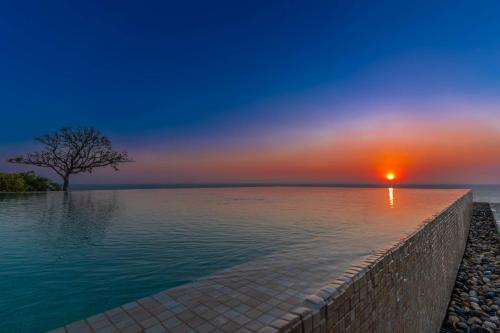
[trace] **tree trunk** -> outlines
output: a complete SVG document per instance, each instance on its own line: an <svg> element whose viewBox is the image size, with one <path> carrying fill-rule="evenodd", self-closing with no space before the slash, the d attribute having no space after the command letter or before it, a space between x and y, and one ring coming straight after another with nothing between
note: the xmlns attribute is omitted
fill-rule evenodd
<svg viewBox="0 0 500 333"><path fill-rule="evenodd" d="M69 183L69 175L65 175L63 178L64 181L63 186L63 191L67 192L68 191Z"/></svg>

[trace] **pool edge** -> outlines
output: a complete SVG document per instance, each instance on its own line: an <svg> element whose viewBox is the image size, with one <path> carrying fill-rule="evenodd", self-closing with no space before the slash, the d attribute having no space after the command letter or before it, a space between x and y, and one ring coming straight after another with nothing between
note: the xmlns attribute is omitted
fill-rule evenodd
<svg viewBox="0 0 500 333"><path fill-rule="evenodd" d="M338 278L326 285L317 293L309 296L301 307L297 308L284 318L274 322L259 331L261 333L288 332L292 333L327 332L439 332L450 298L467 240L472 211L472 189L468 191L440 212L424 220L415 230L383 249L352 266ZM449 251L442 251L445 242L429 241L429 237L437 229L449 227L447 231L455 231L453 236L457 236L457 245L451 252L451 258L445 255ZM438 260L433 267L429 266L423 271L409 267L409 262L418 262L426 266L418 257L430 252L433 259ZM444 268L444 275L440 274L440 268ZM446 259L451 259L446 267Z"/></svg>

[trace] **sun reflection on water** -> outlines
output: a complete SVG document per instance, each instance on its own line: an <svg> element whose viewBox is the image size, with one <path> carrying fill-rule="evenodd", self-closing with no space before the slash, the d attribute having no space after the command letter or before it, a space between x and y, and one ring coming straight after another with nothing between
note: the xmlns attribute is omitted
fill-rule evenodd
<svg viewBox="0 0 500 333"><path fill-rule="evenodd" d="M389 204L390 208L394 208L394 192L392 187L390 188L388 188L389 200Z"/></svg>

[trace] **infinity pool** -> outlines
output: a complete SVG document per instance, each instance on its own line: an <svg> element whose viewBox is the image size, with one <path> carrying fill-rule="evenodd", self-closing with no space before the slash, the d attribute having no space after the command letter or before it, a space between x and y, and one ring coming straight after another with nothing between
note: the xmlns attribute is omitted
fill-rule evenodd
<svg viewBox="0 0 500 333"><path fill-rule="evenodd" d="M463 191L457 190L284 187L256 187L252 188L221 188L90 191L73 192L67 195L60 193L13 195L0 194L0 332L31 332L48 330L136 299L278 251L292 251L300 257L302 250L323 242L334 244L339 256L339 266L366 255L413 230L418 223L448 206Z"/></svg>

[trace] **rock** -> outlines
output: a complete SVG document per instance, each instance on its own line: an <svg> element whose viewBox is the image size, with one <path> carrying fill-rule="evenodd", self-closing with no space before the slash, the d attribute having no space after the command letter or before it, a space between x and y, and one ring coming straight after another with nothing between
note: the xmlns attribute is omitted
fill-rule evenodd
<svg viewBox="0 0 500 333"><path fill-rule="evenodd" d="M465 313L465 311L459 307L457 306L453 306L453 309L456 314L460 315L464 315Z"/></svg>
<svg viewBox="0 0 500 333"><path fill-rule="evenodd" d="M500 333L500 238L496 230L495 221L488 204L480 203L474 203L472 220L470 225L469 234L464 254L451 295L445 323L443 329L447 329L451 332L478 333Z"/></svg>
<svg viewBox="0 0 500 333"><path fill-rule="evenodd" d="M470 279L466 281L466 285L467 284L471 286L473 286L477 285L477 282L473 280Z"/></svg>
<svg viewBox="0 0 500 333"><path fill-rule="evenodd" d="M484 328L480 326L476 325L472 325L470 329L470 333L492 333L492 331L490 329Z"/></svg>
<svg viewBox="0 0 500 333"><path fill-rule="evenodd" d="M497 293L494 291L489 291L485 293L486 297L490 298L494 298L497 297Z"/></svg>
<svg viewBox="0 0 500 333"><path fill-rule="evenodd" d="M498 316L492 316L488 318L488 322L489 321L493 323L499 327L500 325L500 320Z"/></svg>
<svg viewBox="0 0 500 333"><path fill-rule="evenodd" d="M494 330L498 329L497 328L497 325L489 321L484 321L482 327L487 328Z"/></svg>
<svg viewBox="0 0 500 333"><path fill-rule="evenodd" d="M479 325L482 324L482 320L477 317L472 317L468 319L467 322L468 325L479 324Z"/></svg>
<svg viewBox="0 0 500 333"><path fill-rule="evenodd" d="M461 321L460 320L457 316L453 315L449 315L448 318L448 322L451 326L456 327L457 323Z"/></svg>
<svg viewBox="0 0 500 333"><path fill-rule="evenodd" d="M480 310L481 309L478 303L474 302L469 303L471 304L472 308L476 310Z"/></svg>
<svg viewBox="0 0 500 333"><path fill-rule="evenodd" d="M480 309L478 310L473 310L470 312L470 316L475 317L473 316L478 317L479 317L479 318L484 315L484 312Z"/></svg>

